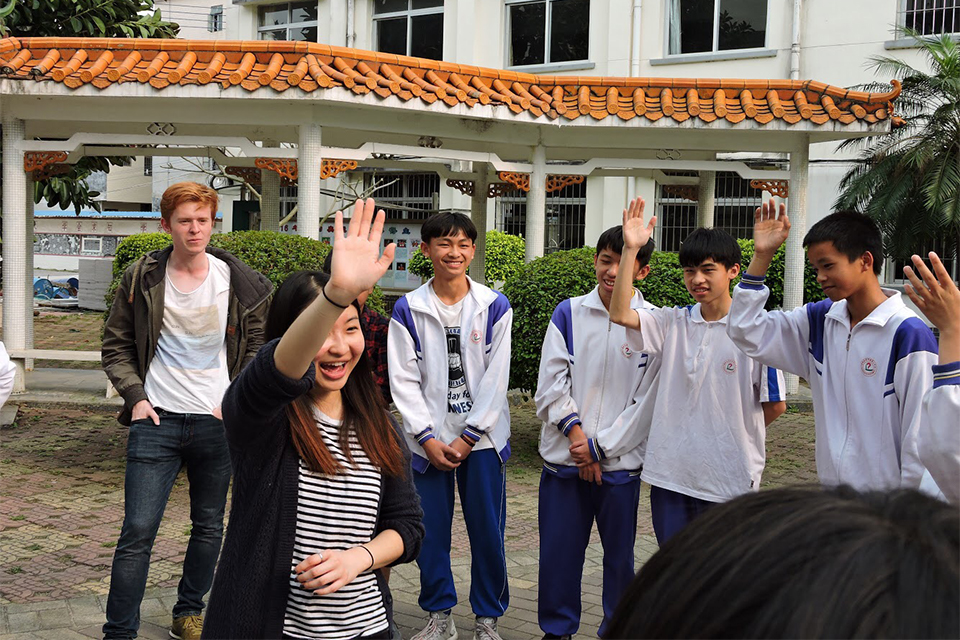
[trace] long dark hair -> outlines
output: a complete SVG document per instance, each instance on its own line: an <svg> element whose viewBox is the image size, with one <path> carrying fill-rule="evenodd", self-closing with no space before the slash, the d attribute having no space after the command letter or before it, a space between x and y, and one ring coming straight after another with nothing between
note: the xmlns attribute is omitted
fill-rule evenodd
<svg viewBox="0 0 960 640"><path fill-rule="evenodd" d="M389 476L403 475L403 456L381 393L375 383L365 350L342 388L343 418L339 441L340 446L352 464L349 446L350 435L355 433L360 445L373 464ZM267 341L281 337L304 309L318 297L329 276L319 271L299 271L287 277L276 292L271 305L265 328L265 337ZM343 470L324 443L317 428L314 415L315 404L310 394L304 394L287 406L286 412L294 445L299 455L311 470L331 476ZM353 305L360 314L359 304L355 300Z"/></svg>

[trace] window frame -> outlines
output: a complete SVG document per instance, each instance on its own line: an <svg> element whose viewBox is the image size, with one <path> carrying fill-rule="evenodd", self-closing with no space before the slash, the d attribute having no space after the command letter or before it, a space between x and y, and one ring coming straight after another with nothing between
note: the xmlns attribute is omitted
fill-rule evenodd
<svg viewBox="0 0 960 640"><path fill-rule="evenodd" d="M300 2L302 0L289 0L285 2L259 5L257 8L257 30L258 40L265 40L262 34L277 31L283 28L286 32L284 41L291 41L290 36L291 29L314 27L317 31L317 38L319 38L319 10L317 19L313 21L299 22L291 22L292 18L292 4ZM285 5L288 22L282 25L276 25L264 26L259 24L261 19L259 12L261 8L270 7L277 9ZM308 40L295 40L300 41L311 42Z"/></svg>
<svg viewBox="0 0 960 640"><path fill-rule="evenodd" d="M910 39L905 32L907 12L908 12L908 0L898 0L897 13L895 25L895 37L899 39ZM921 34L922 37L937 37L943 35L951 36L955 37L960 36L960 17L957 16L960 11L960 3L955 2L953 9L953 25L955 30L947 32L925 34Z"/></svg>
<svg viewBox="0 0 960 640"><path fill-rule="evenodd" d="M593 68L594 64L591 61L591 52L590 23L587 27L587 57L582 59L557 62L549 61L549 56L552 32L552 11L553 3L561 0L504 0L505 22L504 54L505 68L510 69L528 70L553 69L562 70L566 68L574 70ZM544 41L543 62L524 65L512 65L511 50L512 20L511 13L511 7L519 5L545 3ZM592 11L593 6L591 1L588 8Z"/></svg>
<svg viewBox="0 0 960 640"><path fill-rule="evenodd" d="M375 9L371 9L373 32L373 40L374 50L379 51L379 30L381 21L404 18L406 22L406 50L404 54L393 54L415 57L411 52L412 34L412 18L417 16L438 15L445 16L445 1L438 6L416 9L412 8L412 0L407 0L407 10L381 13L374 13ZM441 32L441 51L443 51L443 32ZM443 59L443 53L440 58Z"/></svg>
<svg viewBox="0 0 960 640"><path fill-rule="evenodd" d="M208 31L213 33L224 31L224 16L223 5L214 5L210 7L210 12L208 16Z"/></svg>
<svg viewBox="0 0 960 640"><path fill-rule="evenodd" d="M712 47L709 51L682 53L671 53L670 28L671 5L683 0L668 0L670 4L664 3L663 37L664 51L664 59L673 62L690 58L697 58L691 61L752 58L769 51L769 37L771 26L771 0L764 0L767 9L764 27L764 42L762 46L746 48L719 50L719 27L720 5L723 0L714 0Z"/></svg>

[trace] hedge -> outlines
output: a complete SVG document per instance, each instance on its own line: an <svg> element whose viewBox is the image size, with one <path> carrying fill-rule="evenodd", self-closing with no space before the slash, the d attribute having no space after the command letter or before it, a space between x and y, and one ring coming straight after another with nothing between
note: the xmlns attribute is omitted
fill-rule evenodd
<svg viewBox="0 0 960 640"><path fill-rule="evenodd" d="M586 294L597 285L593 263L594 247L578 249L556 252L537 259L522 267L517 276L507 281L504 291L514 310L510 387L532 392L536 389L543 338L555 307L564 299ZM686 290L677 253L653 252L650 274L636 285L646 300L660 307L686 306L695 302ZM767 278L772 293L768 308L782 305L784 256L782 248L775 257ZM805 302L820 300L823 296L812 269L807 265L804 284ZM744 264L748 264L753 252L753 240L740 240Z"/></svg>
<svg viewBox="0 0 960 640"><path fill-rule="evenodd" d="M488 287L500 282L505 282L516 276L524 266L525 252L525 240L521 237L494 230L487 231L485 254L485 280ZM408 270L422 278L429 278L434 275L431 261L422 253L418 247L409 261Z"/></svg>
<svg viewBox="0 0 960 640"><path fill-rule="evenodd" d="M211 235L210 245L228 251L253 269L265 275L277 288L290 273L301 270L322 270L323 262L331 249L330 245L304 237L268 231L235 231L228 233ZM146 253L165 247L171 243L170 235L163 233L146 233L128 236L117 247L113 267L114 278L106 297L108 310L112 304L115 292L123 273L129 265ZM383 293L378 286L366 301L370 308L385 313Z"/></svg>

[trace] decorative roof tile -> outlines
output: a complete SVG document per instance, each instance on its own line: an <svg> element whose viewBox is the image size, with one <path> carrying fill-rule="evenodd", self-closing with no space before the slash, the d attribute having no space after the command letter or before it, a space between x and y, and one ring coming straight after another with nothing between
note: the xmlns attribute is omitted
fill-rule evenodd
<svg viewBox="0 0 960 640"><path fill-rule="evenodd" d="M126 82L148 83L159 91L171 85L204 85L216 82L226 89L235 85L251 91L270 89L279 92L295 89L308 93L337 86L361 95L373 92L382 97L433 104L439 100L450 106L502 104L514 113L556 119L576 120L584 117L599 121L611 116L627 121L639 116L653 122L667 117L678 123L693 119L708 123L721 119L734 124L748 119L762 125L778 120L791 125L804 121L819 125L833 121L843 124L862 122L873 124L890 118L896 126L892 102L900 93L900 84L894 80L888 93L868 93L848 90L813 81L724 79L549 76L485 68L305 42L93 38L8 38L0 40L0 77L26 81L54 81L73 89L89 84L99 89Z"/></svg>

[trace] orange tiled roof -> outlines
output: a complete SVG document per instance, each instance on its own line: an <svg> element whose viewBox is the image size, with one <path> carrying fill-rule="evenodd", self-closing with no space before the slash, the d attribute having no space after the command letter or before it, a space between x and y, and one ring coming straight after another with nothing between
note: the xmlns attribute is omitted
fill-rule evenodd
<svg viewBox="0 0 960 640"><path fill-rule="evenodd" d="M805 120L819 125L832 121L848 124L860 121L872 124L892 117L894 101L901 89L895 80L891 92L869 93L845 90L816 81L548 76L493 69L303 42L189 40L167 39L9 38L0 40L0 76L21 80L54 81L75 89L87 84L101 89L124 82L147 83L161 90L172 84L238 86L253 92L268 87L279 92L296 88L306 93L338 86L360 94L375 93L380 96L431 104L439 100L449 105L500 104L517 114L526 112L536 117L575 119L586 116L599 121L611 116L624 120L640 117L653 121L668 117L679 123L692 118L709 123L721 118L734 124L749 119L763 125L778 119L791 125Z"/></svg>

